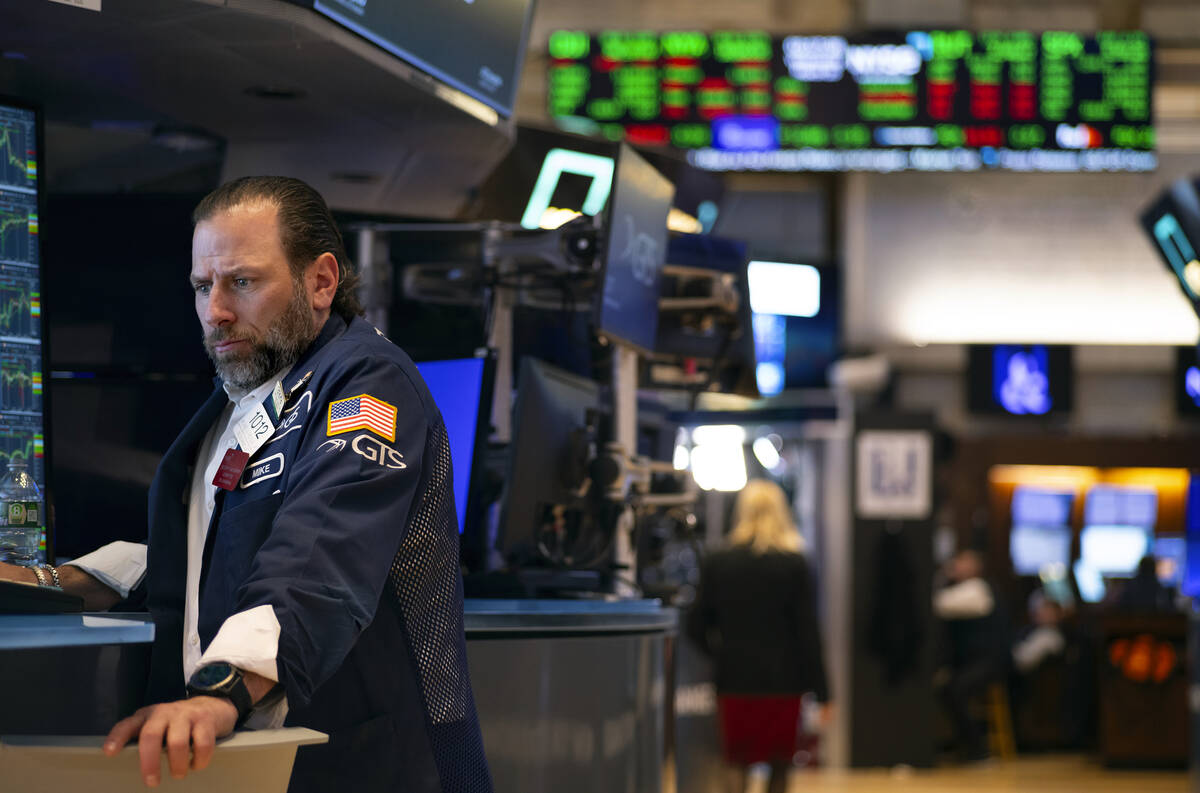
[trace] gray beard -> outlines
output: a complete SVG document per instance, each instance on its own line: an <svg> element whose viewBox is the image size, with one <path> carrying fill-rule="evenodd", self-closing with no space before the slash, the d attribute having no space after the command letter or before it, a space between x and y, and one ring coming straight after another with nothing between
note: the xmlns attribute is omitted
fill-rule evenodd
<svg viewBox="0 0 1200 793"><path fill-rule="evenodd" d="M243 390L251 390L266 382L269 378L294 364L316 336L316 331L304 292L298 288L284 312L268 328L263 340L254 344L248 353L240 357L220 360L215 353L214 346L230 335L222 328L203 338L205 348L216 369L217 373L225 383Z"/></svg>

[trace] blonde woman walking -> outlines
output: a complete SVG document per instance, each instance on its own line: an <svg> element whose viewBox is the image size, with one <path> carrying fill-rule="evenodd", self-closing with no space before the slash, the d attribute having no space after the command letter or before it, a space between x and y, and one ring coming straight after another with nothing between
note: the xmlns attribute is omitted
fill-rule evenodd
<svg viewBox="0 0 1200 793"><path fill-rule="evenodd" d="M686 621L686 633L713 659L724 755L731 768L730 789L735 793L744 792L748 767L756 763L770 763L769 793L783 793L797 744L801 697L811 691L822 704L821 722L827 722L830 710L812 576L784 492L774 482L754 479L739 493L727 548L710 553L703 561L697 597Z"/></svg>

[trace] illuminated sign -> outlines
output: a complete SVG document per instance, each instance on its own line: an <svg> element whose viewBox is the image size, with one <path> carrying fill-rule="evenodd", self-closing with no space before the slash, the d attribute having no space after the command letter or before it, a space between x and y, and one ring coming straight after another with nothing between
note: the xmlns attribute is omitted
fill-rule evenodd
<svg viewBox="0 0 1200 793"><path fill-rule="evenodd" d="M577 125L585 121L609 139L685 149L693 165L713 170L975 170L991 168L1025 171L1144 171L1157 167L1151 101L1153 54L1150 39L1142 32L1101 32L1093 36L1064 32L976 32L961 31L914 31L856 37L794 35L779 37L756 31L677 32L608 31L597 34L557 30L549 39L548 108L551 115Z"/></svg>
<svg viewBox="0 0 1200 793"><path fill-rule="evenodd" d="M613 158L555 148L548 151L521 221L523 228L536 229L540 227L543 215L550 206L551 199L562 174L569 173L590 177L591 181L587 195L581 208L583 214L594 216L603 209L611 192L614 170Z"/></svg>

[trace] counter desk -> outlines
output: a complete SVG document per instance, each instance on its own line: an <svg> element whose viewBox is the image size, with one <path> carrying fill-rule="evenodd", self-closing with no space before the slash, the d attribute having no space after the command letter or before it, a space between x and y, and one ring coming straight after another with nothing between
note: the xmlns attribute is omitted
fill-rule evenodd
<svg viewBox="0 0 1200 793"><path fill-rule="evenodd" d="M662 607L658 601L468 600L465 608L468 661L488 759L497 793L588 793L656 793L661 790L665 762L669 754L669 712L673 687L671 656L677 620L676 610Z"/></svg>
<svg viewBox="0 0 1200 793"><path fill-rule="evenodd" d="M655 793L660 790L669 737L671 647L676 628L676 612L653 601L467 600L465 611L468 661L487 754L498 793L552 792ZM118 719L138 708L147 676L154 626L147 615L93 614L0 615L0 681L6 706L0 709L0 734L104 735Z"/></svg>
<svg viewBox="0 0 1200 793"><path fill-rule="evenodd" d="M150 648L154 635L154 626L147 614L74 614L0 615L0 685L5 704L0 710L0 734L81 735L105 735L114 723L140 706L148 673Z"/></svg>

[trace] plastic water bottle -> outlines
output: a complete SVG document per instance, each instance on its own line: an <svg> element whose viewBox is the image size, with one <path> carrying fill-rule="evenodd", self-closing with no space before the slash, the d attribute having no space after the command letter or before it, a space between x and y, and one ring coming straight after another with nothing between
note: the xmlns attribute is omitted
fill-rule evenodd
<svg viewBox="0 0 1200 793"><path fill-rule="evenodd" d="M42 562L40 544L43 533L44 509L41 492L34 478L28 473L25 458L15 456L10 459L7 472L0 483L0 561L26 566L33 566Z"/></svg>

